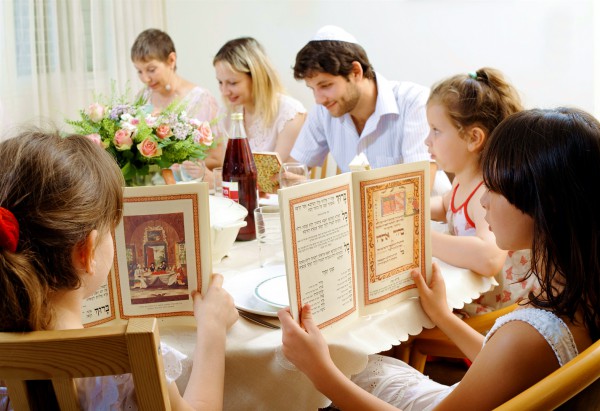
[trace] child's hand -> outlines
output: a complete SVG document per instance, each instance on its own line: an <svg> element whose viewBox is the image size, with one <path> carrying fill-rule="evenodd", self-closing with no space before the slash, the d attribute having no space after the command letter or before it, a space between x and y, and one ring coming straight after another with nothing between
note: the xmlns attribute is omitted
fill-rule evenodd
<svg viewBox="0 0 600 411"><path fill-rule="evenodd" d="M421 274L419 270L413 270L411 273L413 279L418 289L421 303L424 310L433 322L437 324L440 318L452 312L451 311L447 303L445 283L438 265L434 262L432 265L432 276L431 283L427 285L424 278Z"/></svg>
<svg viewBox="0 0 600 411"><path fill-rule="evenodd" d="M194 314L199 328L212 325L217 326L225 326L227 330L238 320L238 312L234 304L233 298L226 290L222 288L223 278L221 274L213 274L208 290L203 297L199 291L193 291L192 296L194 304Z"/></svg>
<svg viewBox="0 0 600 411"><path fill-rule="evenodd" d="M282 334L283 352L287 359L312 380L327 366L333 365L327 344L320 331L313 320L310 306L307 304L303 307L301 315L302 327L292 318L289 307L282 309L278 312L278 316L281 322Z"/></svg>

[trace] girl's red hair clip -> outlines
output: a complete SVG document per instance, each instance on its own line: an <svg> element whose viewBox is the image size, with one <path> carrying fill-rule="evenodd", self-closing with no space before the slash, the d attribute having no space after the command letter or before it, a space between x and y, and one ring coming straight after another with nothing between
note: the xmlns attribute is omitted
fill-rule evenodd
<svg viewBox="0 0 600 411"><path fill-rule="evenodd" d="M13 213L6 209L7 208L0 207L0 247L8 250L13 253L16 252L19 235L19 226L18 222Z"/></svg>

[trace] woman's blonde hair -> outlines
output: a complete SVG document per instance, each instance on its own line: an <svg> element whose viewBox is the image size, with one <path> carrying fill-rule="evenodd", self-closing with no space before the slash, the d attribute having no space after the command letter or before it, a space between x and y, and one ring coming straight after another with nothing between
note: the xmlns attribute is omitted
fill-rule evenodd
<svg viewBox="0 0 600 411"><path fill-rule="evenodd" d="M223 62L233 71L249 75L251 79L252 89L252 96L255 109L265 126L270 126L275 119L279 108L279 101L278 94L284 92L283 87L276 71L266 54L262 46L254 38L248 37L244 37L231 40L224 44L215 56L213 60L213 66L218 62Z"/></svg>
<svg viewBox="0 0 600 411"><path fill-rule="evenodd" d="M54 316L48 297L58 291L73 290L81 287L80 278L73 265L72 254L75 247L80 246L94 229L101 235L109 235L121 218L123 201L123 177L114 159L103 149L84 136L74 135L63 138L56 132L46 132L39 130L29 130L0 143L0 206L13 214L19 225L16 253L0 247L0 331L17 331L44 330L52 327Z"/></svg>

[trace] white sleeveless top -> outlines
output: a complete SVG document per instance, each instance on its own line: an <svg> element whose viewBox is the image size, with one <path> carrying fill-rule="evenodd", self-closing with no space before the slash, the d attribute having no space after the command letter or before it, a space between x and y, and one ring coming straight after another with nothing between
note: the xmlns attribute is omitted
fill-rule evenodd
<svg viewBox="0 0 600 411"><path fill-rule="evenodd" d="M501 326L511 321L523 321L534 327L546 340L553 350L556 356L560 366L562 366L578 355L578 351L572 335L569 329L562 319L558 318L553 312L535 308L530 307L522 309L517 309L499 318L484 339L484 345Z"/></svg>
<svg viewBox="0 0 600 411"><path fill-rule="evenodd" d="M476 236L476 229L475 224L468 214L468 205L471 199L483 184L482 180L469 195L463 203L458 208L455 204L455 198L456 192L460 184L457 184L454 188L450 201L449 207L446 214L446 218L448 223L448 228L451 235L458 236Z"/></svg>
<svg viewBox="0 0 600 411"><path fill-rule="evenodd" d="M458 384L447 386L433 381L405 363L394 358L377 355L369 356L369 362L364 371L352 377L353 381L362 388L385 401L405 411L429 411L435 408ZM484 343L502 326L511 321L523 321L533 326L546 340L553 350L561 367L576 356L578 352L571 332L563 321L551 312L530 307L516 310L499 318L485 338Z"/></svg>

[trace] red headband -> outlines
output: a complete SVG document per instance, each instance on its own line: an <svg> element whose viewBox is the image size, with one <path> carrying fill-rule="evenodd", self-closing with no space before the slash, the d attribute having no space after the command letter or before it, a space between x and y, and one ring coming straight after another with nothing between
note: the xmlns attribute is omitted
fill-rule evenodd
<svg viewBox="0 0 600 411"><path fill-rule="evenodd" d="M17 221L13 213L6 209L0 206L0 248L4 248L8 250L14 254L16 252L19 235L19 226Z"/></svg>

